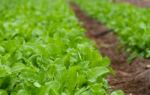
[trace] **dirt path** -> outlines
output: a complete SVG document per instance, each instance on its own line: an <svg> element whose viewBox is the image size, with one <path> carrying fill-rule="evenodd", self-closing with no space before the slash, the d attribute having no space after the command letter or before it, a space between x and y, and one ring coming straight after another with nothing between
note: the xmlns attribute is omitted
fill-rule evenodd
<svg viewBox="0 0 150 95"><path fill-rule="evenodd" d="M121 2L123 1L124 3L124 1L127 2L134 4L141 7L150 7L150 0L116 0L114 1Z"/></svg>
<svg viewBox="0 0 150 95"><path fill-rule="evenodd" d="M150 95L150 60L142 59L135 59L130 66L127 62L127 55L125 54L123 49L117 37L112 31L108 29L102 24L101 23L94 20L88 16L82 11L80 9L77 5L73 4L71 4L72 9L74 10L77 17L82 24L84 28L85 28L87 32L86 33L87 36L96 42L97 46L102 54L104 56L108 56L111 60L112 64L112 68L116 71L116 75L114 76L110 76L108 79L109 82L111 86L112 90L117 89L122 89L126 94L127 95Z"/></svg>

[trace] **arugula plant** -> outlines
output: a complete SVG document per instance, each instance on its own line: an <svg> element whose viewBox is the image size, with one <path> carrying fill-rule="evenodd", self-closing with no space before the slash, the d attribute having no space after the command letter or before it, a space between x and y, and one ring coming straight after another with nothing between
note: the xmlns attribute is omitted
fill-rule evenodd
<svg viewBox="0 0 150 95"><path fill-rule="evenodd" d="M113 3L112 0L94 0L94 3L93 0L75 0L76 3L80 6L82 10L86 11L89 15L98 20L102 22L107 25L107 27L114 30L126 48L127 52L131 53L131 58L140 57L150 58L150 19L149 21L150 13L150 9L148 8L139 8L130 4L125 3L121 3L117 4Z"/></svg>
<svg viewBox="0 0 150 95"><path fill-rule="evenodd" d="M70 10L68 5L65 0L0 0L0 95L109 95L108 87L109 88L106 78L107 75L111 73L111 69L109 66L110 62L109 59L101 56L93 43L87 39L84 35L84 30L80 26L73 12Z"/></svg>

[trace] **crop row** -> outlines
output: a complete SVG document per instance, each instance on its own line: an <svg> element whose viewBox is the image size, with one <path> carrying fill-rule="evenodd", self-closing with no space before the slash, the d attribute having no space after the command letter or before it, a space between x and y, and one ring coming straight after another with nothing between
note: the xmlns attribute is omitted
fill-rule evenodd
<svg viewBox="0 0 150 95"><path fill-rule="evenodd" d="M68 5L65 0L0 0L0 95L108 95L108 85L106 77L111 71L109 59L101 56L93 43L88 40L84 35L84 30L80 26L73 12L70 10ZM111 95L117 95L116 93Z"/></svg>
<svg viewBox="0 0 150 95"><path fill-rule="evenodd" d="M139 8L130 4L125 3L121 3L117 4L110 2L113 0L94 0L94 3L93 0L75 0L75 1L81 8L83 10L87 12L87 14L98 20L107 25L107 27L114 30L118 35L121 40L121 42L125 45L127 49L126 50L131 53L131 58L137 57L137 56L149 58L150 56L150 18L149 20L150 14L150 9L143 8Z"/></svg>

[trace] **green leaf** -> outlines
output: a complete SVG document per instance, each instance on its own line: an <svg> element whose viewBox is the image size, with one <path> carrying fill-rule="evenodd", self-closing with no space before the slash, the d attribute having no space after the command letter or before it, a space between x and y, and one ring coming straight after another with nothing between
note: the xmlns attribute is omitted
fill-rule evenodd
<svg viewBox="0 0 150 95"><path fill-rule="evenodd" d="M125 95L123 91L122 90L119 90L112 92L111 95Z"/></svg>
<svg viewBox="0 0 150 95"><path fill-rule="evenodd" d="M13 65L11 69L11 70L13 73L17 73L21 72L21 71L26 69L25 65L22 63L17 63L13 64Z"/></svg>
<svg viewBox="0 0 150 95"><path fill-rule="evenodd" d="M40 88L41 87L40 83L36 82L33 83L33 84L35 87Z"/></svg>
<svg viewBox="0 0 150 95"><path fill-rule="evenodd" d="M0 95L8 95L7 91L6 91L2 89L0 89Z"/></svg>
<svg viewBox="0 0 150 95"><path fill-rule="evenodd" d="M0 52L2 55L5 51L5 48L1 46L0 47Z"/></svg>
<svg viewBox="0 0 150 95"><path fill-rule="evenodd" d="M20 91L19 89L16 95L31 95L24 89L21 89Z"/></svg>
<svg viewBox="0 0 150 95"><path fill-rule="evenodd" d="M104 67L97 67L90 69L88 72L88 74L90 74L89 80L90 82L94 82L97 81L97 78L103 78L103 75L106 75L111 72L110 71L108 68Z"/></svg>
<svg viewBox="0 0 150 95"><path fill-rule="evenodd" d="M4 65L0 65L0 78L3 77L5 77L11 74L11 71L9 67Z"/></svg>

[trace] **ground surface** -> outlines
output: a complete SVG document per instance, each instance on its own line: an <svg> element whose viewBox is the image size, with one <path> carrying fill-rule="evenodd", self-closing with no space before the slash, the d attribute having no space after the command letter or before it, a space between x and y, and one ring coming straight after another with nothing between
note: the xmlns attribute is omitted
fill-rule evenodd
<svg viewBox="0 0 150 95"><path fill-rule="evenodd" d="M150 0L115 0L118 2L126 1L127 2L137 5L141 7L150 7Z"/></svg>
<svg viewBox="0 0 150 95"><path fill-rule="evenodd" d="M116 72L115 76L113 76L113 75L108 78L109 83L110 83L112 90L117 89L122 89L126 94L127 95L150 95L150 59L146 59L138 58L133 61L132 64L129 65L127 61L127 57L129 57L125 53L122 46L117 38L117 37L112 31L108 29L102 24L101 23L94 20L88 16L82 11L80 9L77 5L73 4L70 5L72 5L72 9L75 11L76 15L83 26L86 30L86 35L92 39L96 42L97 46L100 50L100 51L104 56L108 56L111 59L112 63L112 67Z"/></svg>

